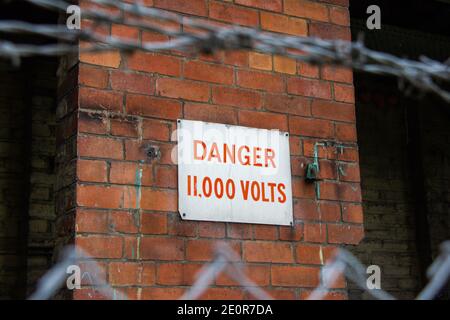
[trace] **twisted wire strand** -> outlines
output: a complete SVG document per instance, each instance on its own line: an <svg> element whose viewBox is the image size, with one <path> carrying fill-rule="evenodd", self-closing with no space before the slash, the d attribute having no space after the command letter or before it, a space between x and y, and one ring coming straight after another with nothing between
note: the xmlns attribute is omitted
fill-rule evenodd
<svg viewBox="0 0 450 320"><path fill-rule="evenodd" d="M82 18L94 21L96 26L104 24L120 24L162 34L171 38L167 41L141 42L101 34L93 28L87 28L80 30L72 30L60 25L39 25L26 23L22 21L4 21L0 23L0 32L17 34L28 33L58 39L58 44L36 45L15 43L11 41L0 40L0 57L8 58L18 63L20 58L35 55L62 55L79 50L94 52L111 50L134 51L140 50L149 52L175 50L210 53L220 50L254 50L265 53L280 55L316 65L328 64L352 68L357 71L381 75L388 75L398 78L400 84L406 83L421 91L434 93L450 104L450 92L444 88L450 83L450 64L436 61L423 56L417 61L397 57L393 55L372 50L366 47L361 39L354 42L339 40L326 40L318 38L291 36L276 34L239 26L221 26L199 18L192 18L168 11L146 7L139 3L128 3L118 0L89 0L84 2L99 7L94 9L87 8L82 10ZM63 0L26 0L36 5L50 9L65 12L70 3ZM162 25L161 22L177 24L181 28L172 28ZM118 13L112 13L105 8L115 9ZM84 46L79 46L77 41L83 41Z"/></svg>

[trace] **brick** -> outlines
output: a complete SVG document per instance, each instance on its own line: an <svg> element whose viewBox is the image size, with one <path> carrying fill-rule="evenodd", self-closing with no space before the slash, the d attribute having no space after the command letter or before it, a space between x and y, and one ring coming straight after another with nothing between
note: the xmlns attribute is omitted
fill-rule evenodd
<svg viewBox="0 0 450 320"><path fill-rule="evenodd" d="M88 133L103 134L107 134L107 119L102 116L102 115L80 111L78 114L78 132Z"/></svg>
<svg viewBox="0 0 450 320"><path fill-rule="evenodd" d="M302 240L303 236L303 225L301 224L295 224L294 227L288 227L286 226L280 227L279 232L279 239L283 241L298 241Z"/></svg>
<svg viewBox="0 0 450 320"><path fill-rule="evenodd" d="M114 139L95 136L79 136L78 139L78 152L79 156L90 157L104 158L117 159L123 159L123 150L122 141Z"/></svg>
<svg viewBox="0 0 450 320"><path fill-rule="evenodd" d="M155 171L154 180L154 186L156 186L162 188L176 188L177 186L177 167L175 166L157 166Z"/></svg>
<svg viewBox="0 0 450 320"><path fill-rule="evenodd" d="M348 148L343 148L342 153L339 149L339 153L338 151L337 156L338 160L345 161L349 161L358 162L359 160L359 155L358 150L357 148L353 148L347 147Z"/></svg>
<svg viewBox="0 0 450 320"><path fill-rule="evenodd" d="M285 113L303 116L310 116L311 114L310 108L311 100L307 98L300 97L287 95L271 94L266 94L264 107L268 110L276 112Z"/></svg>
<svg viewBox="0 0 450 320"><path fill-rule="evenodd" d="M279 300L294 300L296 299L296 295L295 290L279 289L266 289L266 292L271 295L274 299Z"/></svg>
<svg viewBox="0 0 450 320"><path fill-rule="evenodd" d="M208 84L198 82L183 80L167 78L161 78L157 80L156 88L159 95L172 98L179 98L187 100L191 100L196 101L205 102L209 101L210 89Z"/></svg>
<svg viewBox="0 0 450 320"><path fill-rule="evenodd" d="M361 181L360 176L360 172L359 165L356 163L340 163L339 165L340 169L339 180L344 181L355 182L359 182Z"/></svg>
<svg viewBox="0 0 450 320"><path fill-rule="evenodd" d="M255 52L250 52L249 55L249 64L250 68L258 69L262 70L271 71L272 69L272 56L268 54L266 54Z"/></svg>
<svg viewBox="0 0 450 320"><path fill-rule="evenodd" d="M115 211L110 213L110 226L115 232L126 233L137 233L138 229L137 220L136 222L137 217L131 212L125 211Z"/></svg>
<svg viewBox="0 0 450 320"><path fill-rule="evenodd" d="M248 242L244 242L243 247L244 260L250 262L259 262L282 263L292 263L294 260L292 248L289 243L263 242L259 241L252 242L246 241Z"/></svg>
<svg viewBox="0 0 450 320"><path fill-rule="evenodd" d="M351 41L351 36L350 29L347 27L340 26L332 24L311 22L309 25L309 32L310 36L314 37L318 37L324 39L342 40Z"/></svg>
<svg viewBox="0 0 450 320"><path fill-rule="evenodd" d="M320 170L319 175L319 179L337 180L337 167L335 162L334 161L324 160L319 160Z"/></svg>
<svg viewBox="0 0 450 320"><path fill-rule="evenodd" d="M271 280L272 286L300 287L309 287L313 288L319 285L319 268L298 266L281 266L271 265Z"/></svg>
<svg viewBox="0 0 450 320"><path fill-rule="evenodd" d="M359 184L344 183L326 182L321 182L320 185L321 192L320 193L320 198L328 200L336 200L354 202L361 202L361 189Z"/></svg>
<svg viewBox="0 0 450 320"><path fill-rule="evenodd" d="M223 65L225 52L216 51L218 52L206 53L208 52L200 52L197 56L198 60L201 61L213 63L217 65ZM212 21L210 20L211 23L220 26L226 26L226 24L221 23ZM191 58L191 56L187 55L187 57L190 62L189 58Z"/></svg>
<svg viewBox="0 0 450 320"><path fill-rule="evenodd" d="M123 94L119 92L101 90L90 88L81 87L79 90L79 100L80 108L92 109L107 110L119 112L122 112L123 104Z"/></svg>
<svg viewBox="0 0 450 320"><path fill-rule="evenodd" d="M156 283L160 285L192 285L195 281L197 273L202 266L202 264L196 263L162 263L158 265L157 270Z"/></svg>
<svg viewBox="0 0 450 320"><path fill-rule="evenodd" d="M154 190L146 188L143 188L142 191L141 208L146 210L167 211L173 211L171 212L177 211L177 195L176 191L172 190Z"/></svg>
<svg viewBox="0 0 450 320"><path fill-rule="evenodd" d="M248 66L248 52L244 51L236 51L232 50L234 51L226 51L224 54L224 63L227 64L235 66L246 67Z"/></svg>
<svg viewBox="0 0 450 320"><path fill-rule="evenodd" d="M80 181L95 182L107 182L107 169L106 162L104 161L89 160L79 159L77 162L77 176Z"/></svg>
<svg viewBox="0 0 450 320"><path fill-rule="evenodd" d="M294 178L292 181L292 185L293 189L292 191L294 197L299 198L315 199L315 189L314 184L306 183L304 179L305 178Z"/></svg>
<svg viewBox="0 0 450 320"><path fill-rule="evenodd" d="M229 223L231 224L227 224L227 237L237 239L252 239L253 237L253 230L251 225L249 224Z"/></svg>
<svg viewBox="0 0 450 320"><path fill-rule="evenodd" d="M113 209L120 208L122 200L123 190L121 187L109 186L85 185L77 185L77 205L82 206L97 208Z"/></svg>
<svg viewBox="0 0 450 320"><path fill-rule="evenodd" d="M364 230L362 226L348 225L328 224L327 228L328 232L328 241L331 243L357 244L364 238Z"/></svg>
<svg viewBox="0 0 450 320"><path fill-rule="evenodd" d="M354 105L345 103L340 103L332 101L315 99L312 103L312 115L316 118L326 119L333 120L351 122L355 122L356 119L355 114L355 109Z"/></svg>
<svg viewBox="0 0 450 320"><path fill-rule="evenodd" d="M338 252L339 248L339 246L337 245L328 245L326 246L322 246L322 248L324 259L325 262L333 260L336 256Z"/></svg>
<svg viewBox="0 0 450 320"><path fill-rule="evenodd" d="M308 26L306 20L295 18L289 17L284 15L261 12L261 27L265 30L293 35L300 36L308 36Z"/></svg>
<svg viewBox="0 0 450 320"><path fill-rule="evenodd" d="M140 203L141 197L140 193L139 196L137 192L141 190L135 186L123 186L124 193L123 194L123 201L122 208L133 209L139 209L140 207Z"/></svg>
<svg viewBox="0 0 450 320"><path fill-rule="evenodd" d="M319 67L305 62L299 62L301 61L297 62L298 68L298 74L309 78L319 78L319 71L320 71Z"/></svg>
<svg viewBox="0 0 450 320"><path fill-rule="evenodd" d="M321 78L325 80L329 80L338 82L342 82L352 84L353 82L353 74L352 70L348 68L329 65L325 65L321 67Z"/></svg>
<svg viewBox="0 0 450 320"><path fill-rule="evenodd" d="M363 223L363 208L361 204L348 204L346 203L342 205L342 211L343 221L353 223Z"/></svg>
<svg viewBox="0 0 450 320"><path fill-rule="evenodd" d="M169 141L170 137L170 131L169 127L170 125L164 122L158 120L148 119L144 119L142 123L142 136L144 139L155 140L165 141Z"/></svg>
<svg viewBox="0 0 450 320"><path fill-rule="evenodd" d="M254 10L251 10L215 1L209 1L209 16L210 18L231 23L236 24L253 27L258 25L259 21L258 12Z"/></svg>
<svg viewBox="0 0 450 320"><path fill-rule="evenodd" d="M120 184L126 184L135 185L136 181L137 174L139 173L139 169L137 163L128 162L124 162L112 161L110 169L110 175L109 179L111 183Z"/></svg>
<svg viewBox="0 0 450 320"><path fill-rule="evenodd" d="M309 79L292 78L288 78L287 83L287 89L288 93L305 96L326 99L331 99L331 90L330 83L328 82Z"/></svg>
<svg viewBox="0 0 450 320"><path fill-rule="evenodd" d="M198 227L198 233L199 237L210 238L224 238L226 234L225 224L223 223L211 222L199 222Z"/></svg>
<svg viewBox="0 0 450 320"><path fill-rule="evenodd" d="M184 119L198 120L202 121L211 122L233 124L237 124L237 114L235 110L229 107L223 106L219 106L207 104L193 103L184 103Z"/></svg>
<svg viewBox="0 0 450 320"><path fill-rule="evenodd" d="M336 159L337 151L338 150L334 147L330 146L324 147L326 146L320 146L317 148L318 152L318 157L321 158L332 159ZM305 157L314 157L314 147L316 143L321 142L320 140L316 140L304 139L303 142L303 152ZM346 150L346 148L343 149Z"/></svg>
<svg viewBox="0 0 450 320"><path fill-rule="evenodd" d="M107 70L83 64L79 64L79 71L78 75L79 79L79 83L86 86L104 89L108 86L109 75Z"/></svg>
<svg viewBox="0 0 450 320"><path fill-rule="evenodd" d="M117 51L109 51L105 52L98 52L94 53L88 52L81 52L80 55L80 61L86 63L97 65L114 68L118 68L120 65L121 61L121 57L119 52Z"/></svg>
<svg viewBox="0 0 450 320"><path fill-rule="evenodd" d="M213 87L212 92L212 100L215 104L247 108L253 109L260 108L262 104L261 94L257 92L241 89L225 87Z"/></svg>
<svg viewBox="0 0 450 320"><path fill-rule="evenodd" d="M334 86L334 92L335 100L338 101L350 103L354 104L355 103L354 90L353 86L345 85L343 85L335 83Z"/></svg>
<svg viewBox="0 0 450 320"><path fill-rule="evenodd" d="M77 236L75 240L75 244L80 247L88 253L91 257L96 258L109 258L107 259L122 258L123 243L123 239L121 237L113 236L93 236L83 237Z"/></svg>
<svg viewBox="0 0 450 320"><path fill-rule="evenodd" d="M126 100L126 109L128 114L147 116L155 117L157 118L174 120L181 117L182 113L181 103L177 101L161 98L139 95L132 95L128 94Z"/></svg>
<svg viewBox="0 0 450 320"><path fill-rule="evenodd" d="M282 0L273 0L269 1L265 0L236 0L235 3L245 6L247 6L266 10L270 11L281 12L282 8Z"/></svg>
<svg viewBox="0 0 450 320"><path fill-rule="evenodd" d="M291 156L291 172L293 176L297 176L304 177L306 172L306 167L310 162L311 164L312 160L304 157L297 157ZM306 181L303 182L307 183Z"/></svg>
<svg viewBox="0 0 450 320"><path fill-rule="evenodd" d="M273 59L274 70L278 72L295 75L297 71L297 62L293 59L281 56L275 55Z"/></svg>
<svg viewBox="0 0 450 320"><path fill-rule="evenodd" d="M142 43L149 42L165 41L169 41L170 37L168 36L157 32L145 31L142 30L141 33L141 39Z"/></svg>
<svg viewBox="0 0 450 320"><path fill-rule="evenodd" d="M295 136L291 136L289 137L290 147L290 151L291 155L301 155L303 154L302 147L302 143L300 138Z"/></svg>
<svg viewBox="0 0 450 320"><path fill-rule="evenodd" d="M85 259L81 260L81 259L77 261L77 265L80 267L82 278L81 276L81 286L94 286L101 285L107 281L108 271L108 267L107 263L99 260L94 261L93 259L89 260ZM84 273L89 273L90 277L83 277Z"/></svg>
<svg viewBox="0 0 450 320"><path fill-rule="evenodd" d="M155 90L155 81L151 76L121 71L118 70L111 72L111 85L112 89L117 90L135 93L149 94L153 94Z"/></svg>
<svg viewBox="0 0 450 320"><path fill-rule="evenodd" d="M241 87L263 90L270 92L283 92L285 87L283 78L278 75L253 71L239 70L237 73L237 84Z"/></svg>
<svg viewBox="0 0 450 320"><path fill-rule="evenodd" d="M127 65L129 69L140 71L155 73L172 76L180 76L181 72L181 62L179 58L162 54L139 52L135 52L127 57Z"/></svg>
<svg viewBox="0 0 450 320"><path fill-rule="evenodd" d="M184 256L184 241L179 239L173 238L166 238L146 237L142 237L140 245L140 255L141 259L148 260L183 260Z"/></svg>
<svg viewBox="0 0 450 320"><path fill-rule="evenodd" d="M321 202L319 206L320 208L320 217L322 221L331 222L337 222L341 220L341 209L339 203L335 202Z"/></svg>
<svg viewBox="0 0 450 320"><path fill-rule="evenodd" d="M139 29L125 25L113 24L111 27L111 35L120 38L130 41L130 40L134 40L138 41L139 39Z"/></svg>
<svg viewBox="0 0 450 320"><path fill-rule="evenodd" d="M350 124L346 124L336 123L336 138L341 141L347 141L356 142L357 138L356 125Z"/></svg>
<svg viewBox="0 0 450 320"><path fill-rule="evenodd" d="M286 115L267 112L258 112L242 110L238 112L239 120L239 124L245 126L257 128L270 129L278 129L283 131L287 131L287 120Z"/></svg>
<svg viewBox="0 0 450 320"><path fill-rule="evenodd" d="M247 264L242 266L244 272L249 278L252 282L259 286L268 286L270 283L270 265L261 265ZM216 278L216 285L223 286L240 286L239 282L236 281L227 274L223 273Z"/></svg>
<svg viewBox="0 0 450 320"><path fill-rule="evenodd" d="M301 0L284 0L284 12L287 14L309 19L314 20L328 22L328 9L326 5L319 3L311 1Z"/></svg>
<svg viewBox="0 0 450 320"><path fill-rule="evenodd" d="M219 65L212 64L195 61L189 61L184 64L184 76L189 79L197 80L202 81L229 85L233 83L234 73L232 68Z"/></svg>
<svg viewBox="0 0 450 320"><path fill-rule="evenodd" d="M217 244L217 240L198 239L193 240L188 240L186 243L186 259L192 261L210 261L214 258L215 254L215 249ZM232 242L228 241L227 244L229 244L231 248L236 254L239 260L241 256L241 251L240 246L238 242Z"/></svg>
<svg viewBox="0 0 450 320"><path fill-rule="evenodd" d="M310 221L319 220L320 218L320 214L319 207L316 201L315 200L305 199L299 199L295 201L294 208L294 215L295 219L299 219L303 221Z"/></svg>
<svg viewBox="0 0 450 320"><path fill-rule="evenodd" d="M297 134L303 136L315 137L320 138L330 138L334 136L334 129L332 121L325 120L313 119L309 118L295 117L291 116L289 119L289 129L292 134Z"/></svg>
<svg viewBox="0 0 450 320"><path fill-rule="evenodd" d="M158 8L169 10L177 11L186 14L191 14L201 16L207 16L207 4L205 0L192 0L188 1L182 0L153 0L154 6Z"/></svg>
<svg viewBox="0 0 450 320"><path fill-rule="evenodd" d="M167 213L142 213L141 216L140 228L140 232L144 234L168 234L167 219Z"/></svg>
<svg viewBox="0 0 450 320"><path fill-rule="evenodd" d="M278 238L278 231L276 226L264 225L254 225L253 227L254 239L261 240L277 240Z"/></svg>
<svg viewBox="0 0 450 320"><path fill-rule="evenodd" d="M140 272L140 264L133 262L112 262L109 266L109 281L111 285L134 285L138 284L139 280Z"/></svg>
<svg viewBox="0 0 450 320"><path fill-rule="evenodd" d="M305 223L304 226L304 241L307 242L320 243L324 243L326 240L327 231L326 230L326 225L321 223Z"/></svg>
<svg viewBox="0 0 450 320"><path fill-rule="evenodd" d="M168 229L168 233L173 236L192 237L196 237L197 235L197 222L195 221L182 220L179 214L177 212L176 214L170 215L169 218Z"/></svg>
<svg viewBox="0 0 450 320"><path fill-rule="evenodd" d="M79 233L108 233L109 228L108 225L108 213L105 211L77 209L76 215L75 230Z"/></svg>
<svg viewBox="0 0 450 320"><path fill-rule="evenodd" d="M295 248L296 256L296 262L300 263L301 264L305 264L320 265L324 263L323 258L322 250L320 245L313 245L297 244Z"/></svg>
<svg viewBox="0 0 450 320"><path fill-rule="evenodd" d="M135 121L130 121L123 119L111 119L110 123L110 127L111 135L117 136L130 137L135 137L135 139L138 135L138 123Z"/></svg>
<svg viewBox="0 0 450 320"><path fill-rule="evenodd" d="M339 7L331 6L329 10L330 16L330 22L340 25L345 26L350 26L350 17L348 9Z"/></svg>

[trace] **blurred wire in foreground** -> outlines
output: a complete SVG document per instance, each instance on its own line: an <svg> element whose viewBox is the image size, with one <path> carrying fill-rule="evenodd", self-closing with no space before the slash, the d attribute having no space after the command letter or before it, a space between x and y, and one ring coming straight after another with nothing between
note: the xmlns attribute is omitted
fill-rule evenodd
<svg viewBox="0 0 450 320"><path fill-rule="evenodd" d="M450 104L450 92L444 88L450 84L450 65L422 57L417 61L399 58L390 54L374 51L365 47L361 39L355 42L339 40L325 40L317 38L290 36L265 32L259 30L237 26L220 26L204 20L192 18L166 11L143 6L137 2L132 4L117 0L85 0L85 4L98 5L93 9L82 9L82 19L88 19L94 22L93 27L80 30L70 30L62 25L41 25L31 24L20 21L0 21L0 33L27 33L54 38L62 42L55 44L41 45L21 44L0 40L0 57L6 57L19 64L21 57L33 55L60 55L79 50L90 51L120 50L130 52L137 50L147 51L178 50L188 50L193 52L212 53L218 50L254 50L266 53L280 55L316 65L329 64L353 68L353 69L374 74L395 76L399 79L400 88L410 92L411 87L406 88L405 83L424 92L433 92ZM134 41L102 34L97 28L103 24L119 24L165 35L170 37L168 41L145 42ZM26 0L34 4L65 13L70 4L63 0ZM183 27L168 27L167 22ZM78 46L77 40L83 41L82 45ZM119 12L112 14L111 8Z"/></svg>
<svg viewBox="0 0 450 320"><path fill-rule="evenodd" d="M255 284L245 275L243 266L235 262L240 260L239 259L235 252L227 245L223 243L219 243L216 247L216 257L214 261L208 265L205 265L198 273L197 280L193 286L179 299L184 300L194 300L200 297L204 293L217 277L219 275L224 272L232 279L243 286L254 298L261 300L272 300L272 298L264 291Z"/></svg>
<svg viewBox="0 0 450 320"><path fill-rule="evenodd" d="M66 283L67 277L68 276L67 271L69 266L83 266L81 277L81 280L88 277L87 281L90 286L95 286L95 289L101 293L104 297L116 300L127 300L126 296L114 289L102 278L98 276L102 270L92 258L81 249L74 246L67 246L61 251L60 261L53 266L38 282L36 291L27 299L32 300L47 300L53 298Z"/></svg>
<svg viewBox="0 0 450 320"><path fill-rule="evenodd" d="M89 285L94 287L103 297L116 300L127 299L127 296L112 288L105 280L98 276L101 270L94 260L81 250L74 247L67 247L63 252L62 259L39 280L36 292L31 295L28 299L37 300L50 299L61 289L67 277L66 271L68 266L86 262L87 267L82 273L90 278ZM225 273L232 279L238 283L255 298L261 300L268 300L273 299L265 291L250 280L245 274L245 269L236 253L225 243L219 243L216 247L216 255L215 259L198 271L195 282L184 294L180 300L192 300L200 298L220 274ZM366 284L366 268L349 252L343 249L337 249L334 256L321 270L322 278L321 284L309 295L308 300L320 300L324 298L338 278L343 275L375 298L382 300L395 300L393 296L381 289L369 290ZM415 299L419 300L430 300L435 299L450 279L450 240L441 244L441 254L430 267L428 271L430 282Z"/></svg>

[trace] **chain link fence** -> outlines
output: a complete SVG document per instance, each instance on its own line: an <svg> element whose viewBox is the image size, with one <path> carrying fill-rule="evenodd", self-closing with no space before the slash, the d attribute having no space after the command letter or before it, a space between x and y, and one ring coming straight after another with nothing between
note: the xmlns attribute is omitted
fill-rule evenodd
<svg viewBox="0 0 450 320"><path fill-rule="evenodd" d="M80 281L84 280L89 287L94 287L103 297L116 300L124 300L128 298L125 294L110 286L105 280L98 276L101 272L101 267L85 252L81 249L73 246L68 246L62 251L61 260L40 279L37 285L37 290L28 298L32 300L42 300L52 298L67 282L67 271L70 266L84 265ZM204 265L197 273L195 282L179 299L184 300L192 300L200 298L219 275L225 273L256 299L261 300L272 300L271 296L258 286L246 275L245 268L236 253L225 243L218 242L215 251L215 257L212 262ZM335 251L334 257L327 261L321 269L321 284L313 290L307 300L320 300L324 298L335 283L342 276L358 285L361 289L367 291L373 298L383 300L395 300L393 296L381 289L368 289L366 267L361 264L359 260L346 250L340 248ZM441 252L439 256L428 269L427 274L430 280L428 284L415 299L420 300L431 300L437 297L450 279L450 240L441 244Z"/></svg>

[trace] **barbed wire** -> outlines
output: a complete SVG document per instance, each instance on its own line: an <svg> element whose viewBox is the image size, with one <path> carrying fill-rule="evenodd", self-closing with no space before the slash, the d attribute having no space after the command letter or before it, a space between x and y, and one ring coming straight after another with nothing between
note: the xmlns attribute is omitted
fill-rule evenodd
<svg viewBox="0 0 450 320"><path fill-rule="evenodd" d="M42 300L52 298L63 286L67 278L67 270L68 266L83 264L83 276L88 278L88 286L98 291L106 298L117 300L128 299L127 295L111 287L104 278L99 276L102 272L96 261L80 248L73 246L68 246L62 251L61 260L56 264L39 280L36 291L28 298L32 300ZM202 296L214 282L217 277L223 273L227 275L255 298L261 300L269 300L274 299L245 275L245 264L241 262L239 257L225 242L217 242L213 261L204 265L197 273L195 282L180 298L180 300L194 300ZM323 300L341 275L350 280L363 290L367 292L376 299L385 300L395 300L395 297L381 289L368 289L366 267L362 265L358 259L345 249L338 248L331 259L325 263L320 272L322 280L306 299L309 300ZM417 297L416 300L431 300L437 297L450 279L450 240L441 244L441 253L429 268L427 272L430 281Z"/></svg>
<svg viewBox="0 0 450 320"><path fill-rule="evenodd" d="M331 64L373 74L394 76L399 79L400 89L408 90L407 84L421 91L434 93L450 104L450 91L446 90L450 80L450 66L448 62L442 63L423 56L419 61L400 58L393 55L372 50L366 47L361 38L354 42L339 40L326 40L318 38L293 36L265 32L255 29L233 25L227 26L218 25L204 19L189 17L163 10L146 7L139 2L129 3L118 0L88 0L83 3L99 6L94 9L85 8L82 12L82 18L94 21L93 27L71 30L61 25L46 25L32 24L21 21L0 21L0 32L18 34L28 33L58 39L60 43L42 45L22 44L0 39L0 57L8 58L17 64L21 58L33 55L61 55L79 50L91 52L118 50L129 52L140 50L149 52L173 50L210 53L220 50L254 50L265 53L279 55L315 65ZM102 34L97 28L103 24L119 24L157 33L168 36L170 40L143 42ZM25 0L36 5L65 13L70 3L63 0ZM172 23L180 27L168 27L164 22ZM108 12L105 8L114 9L119 13ZM77 40L81 40L83 45L78 45Z"/></svg>

